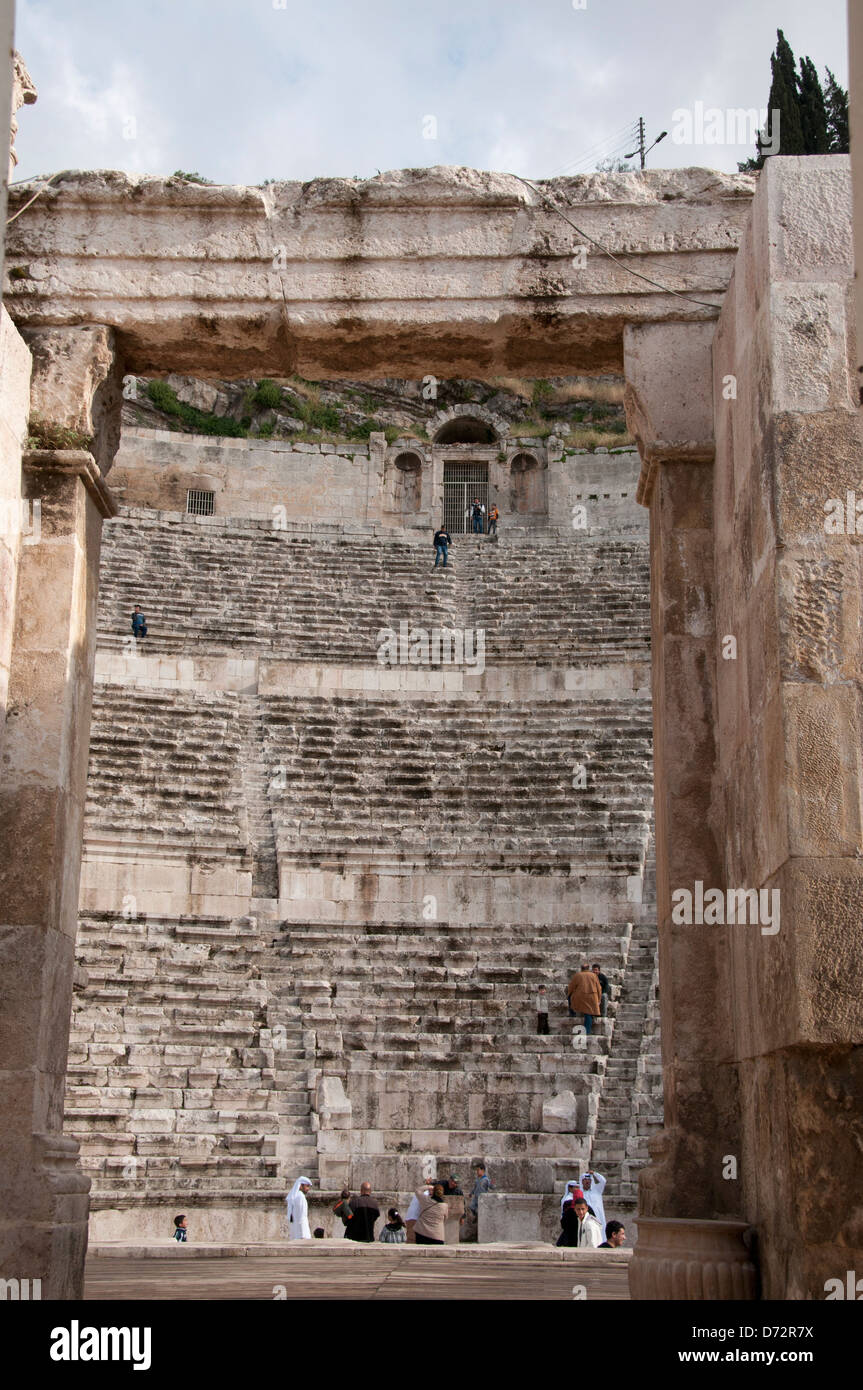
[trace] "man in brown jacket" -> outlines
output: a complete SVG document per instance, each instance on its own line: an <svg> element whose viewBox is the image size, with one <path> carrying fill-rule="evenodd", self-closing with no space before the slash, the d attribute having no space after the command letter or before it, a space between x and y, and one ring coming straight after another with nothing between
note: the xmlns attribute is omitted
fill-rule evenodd
<svg viewBox="0 0 863 1390"><path fill-rule="evenodd" d="M596 975L591 970L589 964L585 963L572 977L567 988L567 994L571 1014L583 1014L585 1032L588 1036L592 1031L594 1017L599 1017L601 1010L601 987Z"/></svg>

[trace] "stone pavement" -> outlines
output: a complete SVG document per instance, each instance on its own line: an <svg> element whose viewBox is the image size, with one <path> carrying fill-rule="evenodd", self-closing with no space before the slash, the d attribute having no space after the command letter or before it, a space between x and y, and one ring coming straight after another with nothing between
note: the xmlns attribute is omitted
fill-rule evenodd
<svg viewBox="0 0 863 1390"><path fill-rule="evenodd" d="M345 1246L340 1242L325 1241L309 1246L263 1244L256 1246L138 1246L106 1243L92 1247L86 1270L85 1299L91 1301L166 1301L316 1299L401 1300L574 1300L628 1300L628 1251L581 1252L531 1244L487 1247Z"/></svg>

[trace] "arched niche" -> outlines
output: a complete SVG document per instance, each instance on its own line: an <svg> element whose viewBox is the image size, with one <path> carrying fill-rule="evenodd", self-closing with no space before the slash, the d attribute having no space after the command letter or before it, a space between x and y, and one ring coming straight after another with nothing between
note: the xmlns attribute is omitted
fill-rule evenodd
<svg viewBox="0 0 863 1390"><path fill-rule="evenodd" d="M510 464L510 510L512 514L545 513L547 509L546 488L547 464L536 455L524 450L513 457Z"/></svg>
<svg viewBox="0 0 863 1390"><path fill-rule="evenodd" d="M488 445L496 443L498 437L493 427L486 421L475 416L459 415L444 423L433 437L435 445L469 444Z"/></svg>
<svg viewBox="0 0 863 1390"><path fill-rule="evenodd" d="M420 511L422 494L422 473L423 461L420 455L412 450L403 450L393 459L394 508L404 516L412 515Z"/></svg>

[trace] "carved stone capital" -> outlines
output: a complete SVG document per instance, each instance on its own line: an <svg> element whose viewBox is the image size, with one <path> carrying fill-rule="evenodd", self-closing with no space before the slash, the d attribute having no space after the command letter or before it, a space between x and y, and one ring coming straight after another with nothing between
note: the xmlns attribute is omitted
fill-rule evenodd
<svg viewBox="0 0 863 1390"><path fill-rule="evenodd" d="M746 1242L751 1228L743 1221L721 1220L662 1219L640 1217L638 1221L638 1241L629 1270L630 1293L633 1299L700 1301L754 1300L757 1296L757 1271Z"/></svg>

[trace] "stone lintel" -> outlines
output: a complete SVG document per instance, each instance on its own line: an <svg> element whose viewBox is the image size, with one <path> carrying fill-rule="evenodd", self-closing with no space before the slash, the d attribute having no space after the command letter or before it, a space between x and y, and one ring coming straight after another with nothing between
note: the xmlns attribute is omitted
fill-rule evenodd
<svg viewBox="0 0 863 1390"><path fill-rule="evenodd" d="M7 292L10 313L21 327L78 326L84 318L116 329L130 370L144 374L177 371L222 378L300 370L307 376L483 375L509 369L538 377L621 368L621 327L626 322L716 319L748 211L755 180L703 170L661 170L529 183L506 174L438 168L389 172L369 180L324 179L254 188L214 187L114 173L64 172L11 224L8 257L16 273ZM572 252L581 239L565 219L573 216L584 232L616 258L592 250L584 266ZM35 191L26 186L11 195L16 212ZM666 296L626 269L670 286Z"/></svg>

